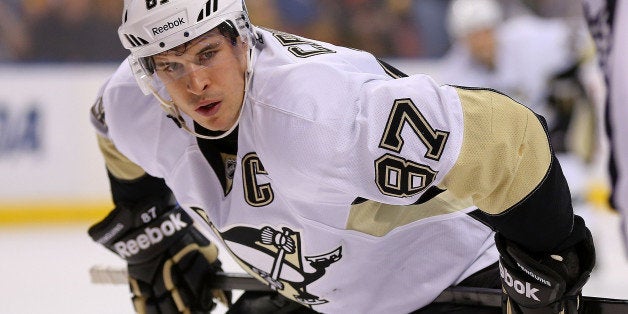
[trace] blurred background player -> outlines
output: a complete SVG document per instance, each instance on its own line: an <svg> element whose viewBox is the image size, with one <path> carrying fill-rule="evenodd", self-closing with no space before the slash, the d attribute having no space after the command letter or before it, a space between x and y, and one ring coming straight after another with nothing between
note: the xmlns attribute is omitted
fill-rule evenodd
<svg viewBox="0 0 628 314"><path fill-rule="evenodd" d="M611 187L610 206L621 214L621 230L628 255L628 112L628 60L624 54L628 52L628 0L582 0L584 14L589 24L589 30L596 44L599 64L605 76L606 92L604 119L606 133L610 144L610 152L608 166Z"/></svg>
<svg viewBox="0 0 628 314"><path fill-rule="evenodd" d="M576 200L583 198L587 185L585 181L586 167L593 158L596 145L596 120L595 109L582 80L584 65L591 59L586 56L585 24L564 18L541 17L528 7L518 6L495 0L455 0L450 3L446 21L452 44L442 61L438 73L439 83L469 86L485 86L505 93L544 116L548 122L552 144L565 168L570 170L568 179Z"/></svg>

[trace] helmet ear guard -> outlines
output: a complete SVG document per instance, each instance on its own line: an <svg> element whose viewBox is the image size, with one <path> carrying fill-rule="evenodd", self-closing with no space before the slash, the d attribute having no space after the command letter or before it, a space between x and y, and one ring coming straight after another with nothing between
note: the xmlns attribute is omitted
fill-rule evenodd
<svg viewBox="0 0 628 314"><path fill-rule="evenodd" d="M139 60L143 68L151 75L153 75L155 72L155 64L153 59L151 58L153 57L142 57L144 58L140 58Z"/></svg>
<svg viewBox="0 0 628 314"><path fill-rule="evenodd" d="M154 91L154 81L153 77L154 71L154 66L152 72L146 68L152 61L151 57L138 58L131 54L127 59L134 76L141 90L145 95L151 95Z"/></svg>

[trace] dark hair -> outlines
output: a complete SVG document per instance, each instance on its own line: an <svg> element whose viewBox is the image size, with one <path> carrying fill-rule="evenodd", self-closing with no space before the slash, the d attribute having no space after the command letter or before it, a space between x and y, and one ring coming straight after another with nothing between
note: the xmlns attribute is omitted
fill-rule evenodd
<svg viewBox="0 0 628 314"><path fill-rule="evenodd" d="M225 21L216 27L222 35L230 39L233 46L234 44L234 47L237 43L237 39L239 36L238 32L236 28L232 23L231 21Z"/></svg>

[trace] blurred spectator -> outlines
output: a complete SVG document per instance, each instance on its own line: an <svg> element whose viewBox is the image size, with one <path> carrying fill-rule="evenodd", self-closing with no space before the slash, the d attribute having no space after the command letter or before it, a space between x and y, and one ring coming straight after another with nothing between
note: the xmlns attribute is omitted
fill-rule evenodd
<svg viewBox="0 0 628 314"><path fill-rule="evenodd" d="M311 38L369 51L382 58L438 58L448 52L452 41L447 35L445 21L448 4L451 0L248 0L247 4L251 9L251 19L258 25L284 31ZM0 7L0 60L40 61L45 62L71 62L116 61L127 56L117 37L117 29L120 23L123 0L1 0ZM505 17L525 12L533 12L541 16L572 16L577 2L566 0L500 0L505 6Z"/></svg>
<svg viewBox="0 0 628 314"><path fill-rule="evenodd" d="M411 0L390 0L386 1L368 0L345 0L339 2L342 14L339 18L337 27L341 30L341 37L344 41L340 44L368 51L379 57L416 57L420 52L420 42L419 35L411 24Z"/></svg>
<svg viewBox="0 0 628 314"><path fill-rule="evenodd" d="M419 38L422 44L422 48L421 57L432 58L438 58L443 56L449 48L450 44L450 39L446 27L445 18L450 0L422 0L413 2L412 8L414 16L414 23L418 33Z"/></svg>
<svg viewBox="0 0 628 314"><path fill-rule="evenodd" d="M537 15L543 17L569 17L580 16L581 10L580 3L577 1L572 1L566 0L562 1L552 0L521 0L521 3L525 5L529 8Z"/></svg>
<svg viewBox="0 0 628 314"><path fill-rule="evenodd" d="M25 2L25 12L31 38L31 49L20 59L24 61L57 62L119 61L128 55L121 45L116 32L121 20L122 1L98 0L58 0L53 2L29 1Z"/></svg>
<svg viewBox="0 0 628 314"><path fill-rule="evenodd" d="M282 30L283 28L283 24L282 19L279 14L277 7L276 0L247 0L246 4L249 10L251 22L261 27L265 27L273 29Z"/></svg>
<svg viewBox="0 0 628 314"><path fill-rule="evenodd" d="M338 44L345 42L341 36L339 27L339 22L343 17L345 13L342 12L342 4L335 0L276 0L277 9L279 13L279 18L282 23L281 30L287 32L315 39Z"/></svg>
<svg viewBox="0 0 628 314"><path fill-rule="evenodd" d="M318 22L321 12L321 1L315 0L276 0L276 7L284 27L282 30L291 33L302 33L310 26Z"/></svg>
<svg viewBox="0 0 628 314"><path fill-rule="evenodd" d="M424 54L424 48L421 41L421 37L415 26L416 17L412 9L412 4L418 1L406 0L386 0L387 8L391 14L392 22L389 30L388 37L392 39L392 51L387 56L400 58L414 58ZM432 12L437 16L439 12ZM381 58L387 55L382 55Z"/></svg>
<svg viewBox="0 0 628 314"><path fill-rule="evenodd" d="M20 4L18 1L7 1L3 0L0 4L0 61L12 61L17 59L29 49L30 43L26 27L21 18L21 12L19 12Z"/></svg>

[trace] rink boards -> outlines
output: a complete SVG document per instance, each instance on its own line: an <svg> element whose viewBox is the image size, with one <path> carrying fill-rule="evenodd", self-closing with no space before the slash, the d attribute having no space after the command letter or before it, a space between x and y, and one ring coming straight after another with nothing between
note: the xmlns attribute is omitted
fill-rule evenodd
<svg viewBox="0 0 628 314"><path fill-rule="evenodd" d="M89 122L89 109L100 85L115 68L114 64L98 65L0 65L0 224L30 222L89 220L102 216L110 206L106 176L102 159L97 149L95 137Z"/></svg>

